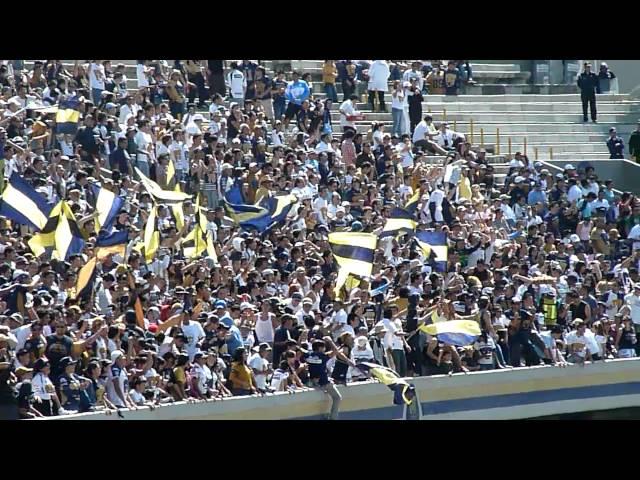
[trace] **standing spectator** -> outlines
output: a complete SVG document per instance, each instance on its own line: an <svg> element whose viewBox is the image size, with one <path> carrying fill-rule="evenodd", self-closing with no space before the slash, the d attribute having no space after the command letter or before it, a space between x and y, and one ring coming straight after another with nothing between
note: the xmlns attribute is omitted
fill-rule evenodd
<svg viewBox="0 0 640 480"><path fill-rule="evenodd" d="M356 65L350 60L344 60L344 75L342 79L343 102L350 98L354 94L355 90L356 78Z"/></svg>
<svg viewBox="0 0 640 480"><path fill-rule="evenodd" d="M89 71L89 79L91 91L92 98L94 105L100 104L102 93L105 89L105 70L104 66L101 61L95 60L90 64Z"/></svg>
<svg viewBox="0 0 640 480"><path fill-rule="evenodd" d="M377 93L380 110L382 112L387 112L384 96L388 89L388 84L387 84L390 74L389 66L385 60L375 60L371 65L369 69L368 96L368 100L371 108L375 113L374 97Z"/></svg>
<svg viewBox="0 0 640 480"><path fill-rule="evenodd" d="M609 130L610 137L607 141L607 146L609 150L610 155L610 159L624 159L624 143L622 138L618 136L615 128L611 127Z"/></svg>
<svg viewBox="0 0 640 480"><path fill-rule="evenodd" d="M274 121L280 121L285 112L286 103L286 99L285 92L287 85L284 72L282 71L278 71L276 77L273 81L272 86L272 92L274 115Z"/></svg>
<svg viewBox="0 0 640 480"><path fill-rule="evenodd" d="M226 83L230 93L230 101L233 102L239 103L241 107L244 107L244 101L247 91L247 80L243 72L238 67L237 62L232 62L230 66L231 70L227 76Z"/></svg>
<svg viewBox="0 0 640 480"><path fill-rule="evenodd" d="M336 65L333 60L325 60L323 66L323 72L322 72L324 87L324 91L327 97L334 102L338 102L337 92L335 84L338 74Z"/></svg>
<svg viewBox="0 0 640 480"><path fill-rule="evenodd" d="M274 117L274 112L272 96L272 83L270 78L266 74L264 67L260 66L256 69L256 73L254 82L255 98L264 111L265 117L269 120L273 121Z"/></svg>
<svg viewBox="0 0 640 480"><path fill-rule="evenodd" d="M404 133L404 110L406 99L404 89L400 81L395 79L393 86L392 97L392 122L393 120L392 134L399 136Z"/></svg>
<svg viewBox="0 0 640 480"><path fill-rule="evenodd" d="M640 164L640 121L638 121L636 130L631 134L628 142L630 158Z"/></svg>
<svg viewBox="0 0 640 480"><path fill-rule="evenodd" d="M583 122L588 122L588 108L590 108L592 122L597 124L596 93L599 89L599 80L597 75L591 71L591 64L585 62L584 66L584 70L578 78L577 84L581 91L581 96L583 116Z"/></svg>
<svg viewBox="0 0 640 480"><path fill-rule="evenodd" d="M421 121L422 115L422 103L424 99L417 79L413 78L409 87L406 93L407 97L409 121L410 121L409 130L412 135L417 124Z"/></svg>
<svg viewBox="0 0 640 480"><path fill-rule="evenodd" d="M208 97L205 84L205 80L202 71L202 67L199 60L185 60L185 69L187 73L187 77L188 81L196 85L198 93L199 100L198 107L201 108L205 107L205 101Z"/></svg>
<svg viewBox="0 0 640 480"><path fill-rule="evenodd" d="M212 97L216 93L225 97L226 91L224 77L224 60L207 60L207 71L209 87L209 92Z"/></svg>
<svg viewBox="0 0 640 480"><path fill-rule="evenodd" d="M454 61L450 60L444 73L445 95L458 95L459 90L461 82L461 74Z"/></svg>
<svg viewBox="0 0 640 480"><path fill-rule="evenodd" d="M285 92L285 97L288 103L285 113L284 123L286 128L292 118L296 117L302 107L302 103L309 98L310 94L309 87L307 83L299 78L300 76L298 72L293 72L292 77L292 81L288 83Z"/></svg>
<svg viewBox="0 0 640 480"><path fill-rule="evenodd" d="M415 80L417 83L417 87L421 93L422 92L424 84L423 76L421 70L421 61L413 61L411 67L411 69L407 69L404 73L402 78L403 82L412 82Z"/></svg>
<svg viewBox="0 0 640 480"><path fill-rule="evenodd" d="M607 93L611 92L611 80L615 79L616 75L609 69L607 63L601 62L598 74L599 86L598 94Z"/></svg>

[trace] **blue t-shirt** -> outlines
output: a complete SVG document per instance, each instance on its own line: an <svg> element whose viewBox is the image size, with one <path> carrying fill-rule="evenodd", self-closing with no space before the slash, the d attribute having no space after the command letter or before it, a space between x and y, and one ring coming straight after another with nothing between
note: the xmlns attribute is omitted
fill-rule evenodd
<svg viewBox="0 0 640 480"><path fill-rule="evenodd" d="M227 341L227 347L229 355L233 355L236 349L244 345L240 331L237 326L233 325L230 330L232 335Z"/></svg>
<svg viewBox="0 0 640 480"><path fill-rule="evenodd" d="M325 353L315 352L309 352L304 355L304 357L308 365L309 373L309 377L313 380L317 380L319 385L323 386L329 383L326 366L329 358Z"/></svg>

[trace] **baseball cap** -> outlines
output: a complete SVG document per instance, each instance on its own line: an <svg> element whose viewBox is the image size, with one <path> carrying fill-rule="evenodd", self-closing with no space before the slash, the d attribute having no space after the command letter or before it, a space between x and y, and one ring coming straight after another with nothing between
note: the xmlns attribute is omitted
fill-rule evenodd
<svg viewBox="0 0 640 480"><path fill-rule="evenodd" d="M219 300L215 302L214 307L217 308L226 308L227 306L227 304L225 300Z"/></svg>

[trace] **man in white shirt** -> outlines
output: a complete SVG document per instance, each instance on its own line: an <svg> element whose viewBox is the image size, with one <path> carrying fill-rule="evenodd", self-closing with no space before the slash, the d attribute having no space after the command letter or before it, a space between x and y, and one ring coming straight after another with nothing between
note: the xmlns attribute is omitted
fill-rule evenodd
<svg viewBox="0 0 640 480"><path fill-rule="evenodd" d="M583 191L578 185L575 179L571 178L569 182L570 187L567 193L567 200L571 203L575 203L583 197Z"/></svg>
<svg viewBox="0 0 640 480"><path fill-rule="evenodd" d="M632 293L628 294L624 297L624 306L619 312L623 314L629 314L637 331L640 324L640 283L636 283Z"/></svg>
<svg viewBox="0 0 640 480"><path fill-rule="evenodd" d="M183 315L183 322L181 326L182 331L186 338L186 349L190 359L190 361L193 361L195 355L198 350L198 343L205 338L205 333L201 324L197 321L190 320L188 315Z"/></svg>
<svg viewBox="0 0 640 480"><path fill-rule="evenodd" d="M126 104L120 108L119 120L119 124L123 125L127 125L127 118L131 115L133 115L134 119L141 107L134 102L134 97L130 94L126 99Z"/></svg>
<svg viewBox="0 0 640 480"><path fill-rule="evenodd" d="M96 60L90 64L89 72L89 76L90 86L92 94L92 99L95 106L99 105L101 98L102 93L105 88L105 71L104 66L101 61Z"/></svg>
<svg viewBox="0 0 640 480"><path fill-rule="evenodd" d="M640 249L640 224L636 224L631 230L627 238L633 240L634 240L633 245L633 250L637 250Z"/></svg>
<svg viewBox="0 0 640 480"><path fill-rule="evenodd" d="M359 113L355 107L355 103L358 99L357 95L351 95L348 99L341 104L339 108L340 114L340 124L343 129L343 133L347 129L352 129L355 133L356 127L354 120L348 120L348 117L354 116Z"/></svg>
<svg viewBox="0 0 640 480"><path fill-rule="evenodd" d="M334 300L333 307L333 313L331 317L331 331L335 342L338 338L345 330L345 326L347 325L347 314L344 309L344 305L342 301L338 300Z"/></svg>
<svg viewBox="0 0 640 480"><path fill-rule="evenodd" d="M266 358L269 353L272 349L268 343L261 343L257 349L253 348L254 353L249 360L248 365L253 371L255 377L257 389L261 392L264 392L268 390L267 381L267 376L274 371L269 366L269 364Z"/></svg>
<svg viewBox="0 0 640 480"><path fill-rule="evenodd" d="M385 317L382 322L387 331L383 340L383 345L387 354L387 358L391 358L393 362L393 367L400 376L405 376L407 366L406 357L404 349L404 342L403 338L404 334L399 321L393 321Z"/></svg>
<svg viewBox="0 0 640 480"><path fill-rule="evenodd" d="M152 153L153 143L152 145L151 129L148 120L142 120L139 124L139 130L134 138L137 148L136 166L148 177L150 174L150 161L153 160Z"/></svg>
<svg viewBox="0 0 640 480"><path fill-rule="evenodd" d="M423 89L424 81L422 73L420 70L421 63L415 60L412 64L411 69L407 69L404 73L402 78L403 82L410 82L414 79L418 79L418 85L421 92Z"/></svg>
<svg viewBox="0 0 640 480"><path fill-rule="evenodd" d="M233 62L231 65L231 72L227 76L226 82L230 92L231 101L239 103L242 108L244 105L244 100L246 93L247 85L247 81L242 71L238 69L237 63Z"/></svg>
<svg viewBox="0 0 640 480"><path fill-rule="evenodd" d="M426 152L436 153L440 155L446 155L448 152L440 145L438 139L441 136L433 124L433 119L431 115L426 115L421 122L417 124L414 130L412 141L415 147L420 148Z"/></svg>

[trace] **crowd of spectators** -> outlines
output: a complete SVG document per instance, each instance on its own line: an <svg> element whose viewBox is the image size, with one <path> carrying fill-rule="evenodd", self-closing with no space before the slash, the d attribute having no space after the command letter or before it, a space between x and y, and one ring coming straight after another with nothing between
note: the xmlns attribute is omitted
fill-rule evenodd
<svg viewBox="0 0 640 480"><path fill-rule="evenodd" d="M640 197L615 191L612 181L599 178L592 168L578 170L571 164L556 174L519 152L512 156L506 176L497 175L486 151L421 110L431 94L455 94L473 79L469 61L324 61L321 90L302 72L270 71L255 61L137 61L135 78L127 78L128 67L97 59L72 66L50 59L44 62L3 61L0 67L0 151L5 183L16 172L52 205L66 199L87 239L82 251L63 260L52 259L49 252L37 257L27 243L35 232L27 226L0 217L0 408L2 418L32 418L82 412L160 406L174 401L201 402L236 396L323 388L334 400L330 418L338 416L340 394L336 386L369 378L356 364L365 361L390 367L403 377L542 365L563 365L637 356L640 324ZM340 297L334 290L338 268L328 245L329 232L380 232L394 207L404 207L417 193L416 228L447 233L448 261L442 272L415 247L411 234L380 239L374 261L374 273ZM95 184L125 199L113 228L129 232L125 255L110 254L98 262L89 297L75 296L79 270L95 255L96 207ZM285 221L265 232L246 231L226 214L222 201L238 187L245 205L282 193L294 193L298 199ZM161 245L151 260L138 250L154 199L141 183L134 166L166 190L180 189L194 197L184 202L184 228L179 228L172 206L159 204L156 220ZM470 345L449 345L419 329L422 324L460 319L478 321L483 333ZM217 254L186 258L181 242L202 207ZM74 95L80 99L80 121L76 136L57 133L54 106ZM363 101L393 119L392 133L376 122L362 132ZM340 130L330 114L337 102Z"/></svg>

